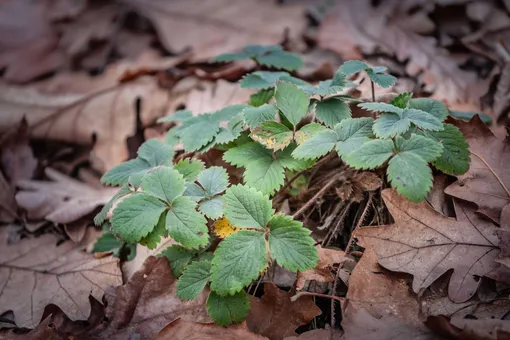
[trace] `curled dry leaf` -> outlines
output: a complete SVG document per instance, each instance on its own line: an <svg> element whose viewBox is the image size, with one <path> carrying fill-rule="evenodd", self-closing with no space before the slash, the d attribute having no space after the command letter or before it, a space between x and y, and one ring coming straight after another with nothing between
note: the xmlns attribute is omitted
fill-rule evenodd
<svg viewBox="0 0 510 340"><path fill-rule="evenodd" d="M497 223L500 222L501 213L504 206L510 203L510 152L510 143L508 137L504 142L497 139L490 130L480 119L477 114L468 122L457 121L457 124L469 143L469 149L471 153L471 166L467 173L458 177L458 181L452 184L446 188L445 193L474 203L478 206L478 212L488 217Z"/></svg>
<svg viewBox="0 0 510 340"><path fill-rule="evenodd" d="M382 181L380 177L373 173L369 172L363 172L356 174L353 179L353 183L361 189L361 190L366 191L373 191L379 189L382 185Z"/></svg>
<svg viewBox="0 0 510 340"><path fill-rule="evenodd" d="M296 335L295 330L296 328L309 322L315 317L321 314L321 310L317 307L310 296L305 296L301 297L295 302L291 302L291 294L282 290L270 283L264 284L264 295L260 299L256 297L250 296L251 305L247 320L248 328L253 332L267 337L272 340L281 340L286 337Z"/></svg>
<svg viewBox="0 0 510 340"><path fill-rule="evenodd" d="M449 297L455 302L461 303L466 301L474 295L480 283L480 278L490 271L494 261L500 252L496 232L497 228L493 224L482 219L475 214L474 209L459 201L455 206L457 220L444 217L431 208L427 203L423 202L419 204L412 203L399 196L393 189L385 189L382 193L384 201L395 221L393 225L361 228L356 235L362 246L372 248L377 254L379 263L384 267L390 270L409 273L413 275L413 290L417 293L424 289L449 270L454 270L449 285Z"/></svg>
<svg viewBox="0 0 510 340"><path fill-rule="evenodd" d="M59 239L51 234L46 234L38 238L25 239L16 244L7 245L7 232L5 227L0 233L0 288L0 314L10 310L14 312L16 324L20 327L32 328L39 324L45 308L48 304L56 304L70 318L74 320L86 320L92 310L88 299L89 293L98 300L101 300L107 289L112 286L119 286L122 282L118 259L111 257L97 259L92 255L83 251L86 246L95 240L97 233L90 227L81 243L77 244L71 241L58 244Z"/></svg>
<svg viewBox="0 0 510 340"><path fill-rule="evenodd" d="M50 168L46 168L46 174L51 181L20 181L18 184L21 190L16 194L16 200L19 206L27 211L28 218L33 219L46 219L55 223L60 223L64 224L73 222L86 215L94 211L98 206L106 204L116 192L117 188L96 188L85 184L58 172Z"/></svg>
<svg viewBox="0 0 510 340"><path fill-rule="evenodd" d="M191 339L202 340L236 340L240 339L247 340L269 340L265 336L257 335L249 331L245 323L238 325L233 325L226 328L212 323L201 323L185 321L181 319L177 319L170 323L157 334L154 340L186 340Z"/></svg>

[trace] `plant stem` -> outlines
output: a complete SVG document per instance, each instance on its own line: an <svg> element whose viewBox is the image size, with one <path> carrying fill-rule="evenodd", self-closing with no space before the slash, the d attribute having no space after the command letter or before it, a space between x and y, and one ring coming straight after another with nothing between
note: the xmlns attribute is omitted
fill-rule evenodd
<svg viewBox="0 0 510 340"><path fill-rule="evenodd" d="M338 178L334 177L309 200L295 213L292 216L292 218L295 218L301 215L307 209L321 196L335 183L336 183L337 179Z"/></svg>
<svg viewBox="0 0 510 340"><path fill-rule="evenodd" d="M317 293L307 292L299 292L290 298L292 302L293 302L297 301L300 297L305 296L314 296L319 297L333 299L343 303L344 299L345 298L341 297Z"/></svg>
<svg viewBox="0 0 510 340"><path fill-rule="evenodd" d="M345 254L349 254L350 249L356 232L357 230L363 222L365 218L367 212L372 203L373 196L373 192L369 192L369 198L360 218L354 229L355 230L352 230L350 238L345 250Z"/></svg>
<svg viewBox="0 0 510 340"><path fill-rule="evenodd" d="M372 97L372 101L374 102L376 101L375 96L375 88L374 83L371 79L371 85Z"/></svg>

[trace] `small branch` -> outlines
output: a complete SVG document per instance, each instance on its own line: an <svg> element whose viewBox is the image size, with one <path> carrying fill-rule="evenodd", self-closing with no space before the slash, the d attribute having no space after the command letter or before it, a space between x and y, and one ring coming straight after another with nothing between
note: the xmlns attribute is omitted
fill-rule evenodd
<svg viewBox="0 0 510 340"><path fill-rule="evenodd" d="M372 101L374 102L376 101L375 96L375 88L374 83L371 79L371 85L372 97Z"/></svg>
<svg viewBox="0 0 510 340"><path fill-rule="evenodd" d="M487 162L479 155L471 151L469 152L481 160L487 167L496 178L499 182L510 199L510 192L509 190L501 179Z"/></svg>
<svg viewBox="0 0 510 340"><path fill-rule="evenodd" d="M337 300L337 301L342 302L344 301L344 298L342 297L335 296L317 293L307 292L299 292L290 298L292 302L293 302L297 301L300 297L305 296L312 296L326 298Z"/></svg>
<svg viewBox="0 0 510 340"><path fill-rule="evenodd" d="M294 219L302 214L307 209L320 197L334 184L338 181L336 177L332 179L322 188L309 200L295 213L292 216Z"/></svg>
<svg viewBox="0 0 510 340"><path fill-rule="evenodd" d="M372 203L373 196L373 192L369 192L369 198L360 218L354 229L353 231L352 229L351 235L349 241L345 250L345 253L348 254L352 244L354 237L355 234L357 230L363 222L365 218L367 212Z"/></svg>

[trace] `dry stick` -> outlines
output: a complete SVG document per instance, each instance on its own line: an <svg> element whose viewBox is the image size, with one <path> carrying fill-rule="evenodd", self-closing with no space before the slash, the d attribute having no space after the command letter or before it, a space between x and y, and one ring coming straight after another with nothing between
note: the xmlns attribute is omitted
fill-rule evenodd
<svg viewBox="0 0 510 340"><path fill-rule="evenodd" d="M373 196L373 192L369 192L369 198L363 212L354 229L351 233L351 235L345 251L346 254L349 254L349 251L354 238L354 236L357 230L363 222L365 218L367 212L372 203Z"/></svg>
<svg viewBox="0 0 510 340"><path fill-rule="evenodd" d="M374 83L371 79L371 85L372 97L372 101L374 102L376 101L375 96L375 88Z"/></svg>
<svg viewBox="0 0 510 340"><path fill-rule="evenodd" d="M337 179L338 178L334 177L309 200L295 213L292 216L294 219L301 215L307 209L321 196L335 183L336 183Z"/></svg>
<svg viewBox="0 0 510 340"><path fill-rule="evenodd" d="M470 153L477 157L483 162L496 178L499 182L507 194L510 199L510 192L508 188L506 187L504 183L501 179L486 161L479 155L474 152L470 151Z"/></svg>
<svg viewBox="0 0 510 340"><path fill-rule="evenodd" d="M335 299L332 299L331 302L331 313L330 324L333 329L335 325ZM338 281L339 280L340 266L337 270L334 281L333 287L332 294L336 294L336 290Z"/></svg>
<svg viewBox="0 0 510 340"><path fill-rule="evenodd" d="M336 300L340 302L344 302L344 298L336 296L323 294L318 293L306 292L299 292L290 298L292 302L293 302L297 301L300 297L305 296L313 296L327 298Z"/></svg>
<svg viewBox="0 0 510 340"><path fill-rule="evenodd" d="M344 210L338 220L338 222L335 226L335 228L329 233L326 236L323 240L322 243L322 245L328 246L334 234L335 235L337 233L339 226L343 224L343 221L350 208L351 204L352 206L352 201L349 201L347 205L345 206Z"/></svg>

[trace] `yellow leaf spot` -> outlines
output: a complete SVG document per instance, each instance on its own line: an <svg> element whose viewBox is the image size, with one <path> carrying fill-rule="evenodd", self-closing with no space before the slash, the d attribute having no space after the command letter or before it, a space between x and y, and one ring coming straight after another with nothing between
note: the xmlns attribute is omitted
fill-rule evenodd
<svg viewBox="0 0 510 340"><path fill-rule="evenodd" d="M229 220L225 217L223 217L215 221L214 226L214 231L217 236L223 239L224 238L239 230L239 228L232 225Z"/></svg>

